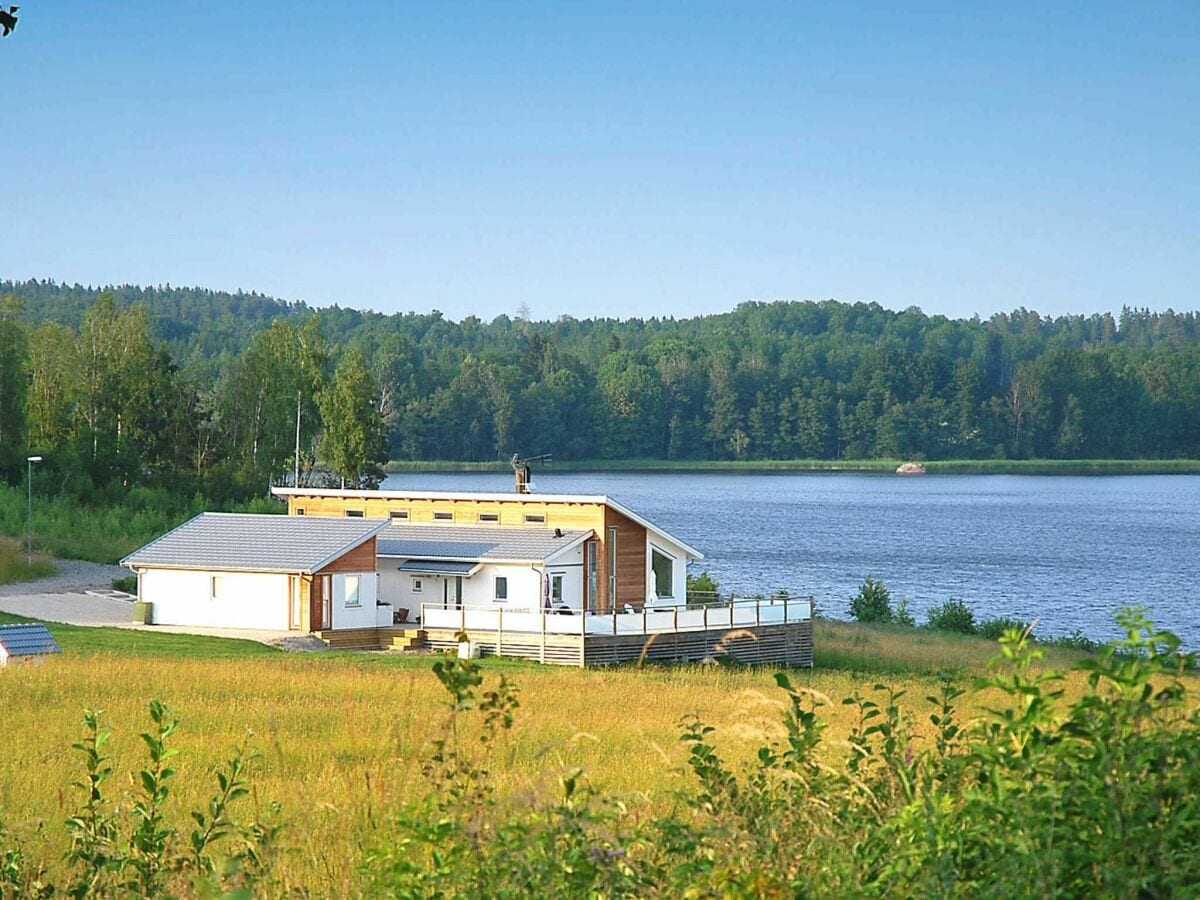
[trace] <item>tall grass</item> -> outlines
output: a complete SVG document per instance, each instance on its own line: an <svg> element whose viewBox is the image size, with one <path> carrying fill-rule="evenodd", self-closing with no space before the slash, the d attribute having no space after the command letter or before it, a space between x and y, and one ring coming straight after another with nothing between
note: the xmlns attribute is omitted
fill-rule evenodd
<svg viewBox="0 0 1200 900"><path fill-rule="evenodd" d="M55 573L56 569L51 560L39 552L34 554L31 563L27 554L27 549L20 541L0 537L0 584L6 584L30 581L47 577Z"/></svg>
<svg viewBox="0 0 1200 900"><path fill-rule="evenodd" d="M70 497L37 495L33 498L33 526L35 547L54 557L79 559L102 563L115 563L127 554L204 510L212 508L202 496L179 497L158 489L134 489L119 503L107 505L84 504ZM27 532L27 494L18 488L0 485L0 535L22 536ZM270 498L262 498L228 508L232 510L260 512L284 512L282 505Z"/></svg>

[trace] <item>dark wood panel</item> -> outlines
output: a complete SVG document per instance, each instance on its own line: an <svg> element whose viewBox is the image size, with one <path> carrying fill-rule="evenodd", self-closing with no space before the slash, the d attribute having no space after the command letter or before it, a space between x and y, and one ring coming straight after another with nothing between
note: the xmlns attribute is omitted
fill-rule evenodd
<svg viewBox="0 0 1200 900"><path fill-rule="evenodd" d="M373 536L362 544L320 570L321 573L335 573L374 572L376 568L376 538Z"/></svg>

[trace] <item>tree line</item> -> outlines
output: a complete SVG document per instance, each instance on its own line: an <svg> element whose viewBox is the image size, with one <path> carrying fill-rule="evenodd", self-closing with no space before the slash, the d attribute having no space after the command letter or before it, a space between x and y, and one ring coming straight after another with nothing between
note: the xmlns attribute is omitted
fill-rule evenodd
<svg viewBox="0 0 1200 900"><path fill-rule="evenodd" d="M1159 458L1200 457L1200 317L1195 313L1126 308L1121 313L1049 318L1024 309L985 318L953 319L862 302L745 302L729 313L688 318L531 320L527 314L452 322L437 312L388 315L339 307L315 309L258 295L163 287L94 288L36 281L0 283L0 296L8 294L0 351L0 437L6 473L27 449L57 453L94 484L158 479L253 489L295 468L296 421L299 410L302 472L324 463L337 477L367 477L383 459L490 460L521 452L553 452L558 459L754 459Z"/></svg>

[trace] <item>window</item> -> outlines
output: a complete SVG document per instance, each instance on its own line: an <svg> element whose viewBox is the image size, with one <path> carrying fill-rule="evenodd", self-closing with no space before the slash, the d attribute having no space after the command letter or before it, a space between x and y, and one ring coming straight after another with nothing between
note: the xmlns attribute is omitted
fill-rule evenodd
<svg viewBox="0 0 1200 900"><path fill-rule="evenodd" d="M409 514L407 510L393 510L389 512L389 518L392 520L406 520L409 518Z"/></svg>
<svg viewBox="0 0 1200 900"><path fill-rule="evenodd" d="M413 593L421 593L423 590L422 579L418 578L413 578L412 581L412 589L411 587Z"/></svg>
<svg viewBox="0 0 1200 900"><path fill-rule="evenodd" d="M344 578L344 605L348 608L360 606L360 576L356 575L346 575Z"/></svg>
<svg viewBox="0 0 1200 900"><path fill-rule="evenodd" d="M364 514L363 510L355 510L347 509L344 513L344 517L362 518Z"/></svg>
<svg viewBox="0 0 1200 900"><path fill-rule="evenodd" d="M305 515L305 507L297 507L295 514L299 516Z"/></svg>
<svg viewBox="0 0 1200 900"><path fill-rule="evenodd" d="M554 604L561 604L563 600L563 587L564 575L560 573L551 574L551 598Z"/></svg>
<svg viewBox="0 0 1200 900"><path fill-rule="evenodd" d="M453 521L453 512L447 511L436 511L432 514L435 521Z"/></svg>
<svg viewBox="0 0 1200 900"><path fill-rule="evenodd" d="M661 552L657 548L651 547L651 553L652 559L651 564L654 577L654 584L655 594L660 598L672 598L674 594L673 569L674 562L673 558Z"/></svg>
<svg viewBox="0 0 1200 900"><path fill-rule="evenodd" d="M496 600L507 600L507 577L503 576L496 576L494 584L494 595Z"/></svg>
<svg viewBox="0 0 1200 900"><path fill-rule="evenodd" d="M525 522L532 524L545 523L545 514L526 514L524 518Z"/></svg>
<svg viewBox="0 0 1200 900"><path fill-rule="evenodd" d="M224 576L220 575L213 575L210 579L210 600L217 601L223 599L224 589Z"/></svg>
<svg viewBox="0 0 1200 900"><path fill-rule="evenodd" d="M608 527L608 538L606 550L608 563L609 597L608 598L610 607L617 605L617 545L618 529L614 527Z"/></svg>
<svg viewBox="0 0 1200 900"><path fill-rule="evenodd" d="M492 512L481 512L478 516L478 521L482 523L497 523L499 520L499 514Z"/></svg>

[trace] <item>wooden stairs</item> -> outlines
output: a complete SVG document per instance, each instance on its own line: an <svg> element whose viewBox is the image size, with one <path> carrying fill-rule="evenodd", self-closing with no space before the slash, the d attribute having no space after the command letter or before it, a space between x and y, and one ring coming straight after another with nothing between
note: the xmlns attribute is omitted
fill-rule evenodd
<svg viewBox="0 0 1200 900"><path fill-rule="evenodd" d="M425 648L427 637L425 630L398 628L378 627L372 628L330 630L315 632L316 636L327 644L331 649L363 651L413 651Z"/></svg>

